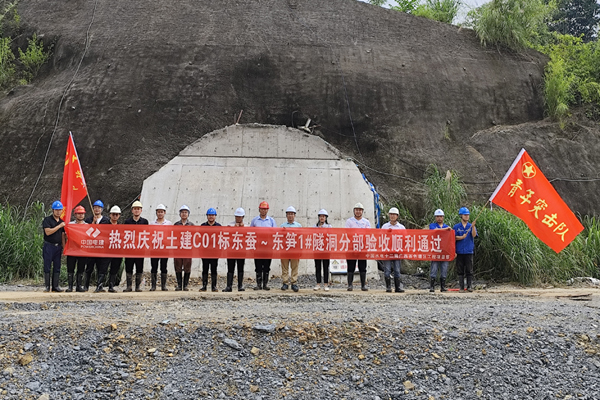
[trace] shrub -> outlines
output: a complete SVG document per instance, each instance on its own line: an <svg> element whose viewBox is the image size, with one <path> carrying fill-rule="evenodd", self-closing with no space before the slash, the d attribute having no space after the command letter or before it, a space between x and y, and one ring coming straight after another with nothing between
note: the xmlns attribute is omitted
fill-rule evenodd
<svg viewBox="0 0 600 400"><path fill-rule="evenodd" d="M22 210L16 207L8 205L0 205L0 282L21 279L36 279L41 276L43 268L42 254L43 238L41 225L44 217L44 207L40 202L33 204L28 210L28 214L24 215Z"/></svg>
<svg viewBox="0 0 600 400"><path fill-rule="evenodd" d="M570 90L572 80L571 76L567 76L564 65L564 61L559 58L551 60L546 67L544 90L544 100L547 114L552 118L562 122L568 114L569 110L568 104L569 104L572 96Z"/></svg>
<svg viewBox="0 0 600 400"><path fill-rule="evenodd" d="M4 87L13 81L15 76L14 55L10 47L11 38L0 38L0 87Z"/></svg>
<svg viewBox="0 0 600 400"><path fill-rule="evenodd" d="M43 42L37 38L35 33L32 38L28 40L28 46L25 52L18 48L19 54L19 61L21 62L23 69L22 73L23 79L30 81L36 76L44 63L49 59L50 51L45 51Z"/></svg>

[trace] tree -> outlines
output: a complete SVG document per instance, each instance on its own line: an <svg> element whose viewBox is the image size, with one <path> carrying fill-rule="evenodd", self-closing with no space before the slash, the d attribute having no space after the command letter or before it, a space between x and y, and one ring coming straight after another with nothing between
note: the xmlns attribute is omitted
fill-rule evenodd
<svg viewBox="0 0 600 400"><path fill-rule="evenodd" d="M583 41L588 42L597 38L597 31L600 20L600 4L595 0L558 0L557 10L549 24L550 30L558 32L562 34L569 34L576 37L583 35Z"/></svg>

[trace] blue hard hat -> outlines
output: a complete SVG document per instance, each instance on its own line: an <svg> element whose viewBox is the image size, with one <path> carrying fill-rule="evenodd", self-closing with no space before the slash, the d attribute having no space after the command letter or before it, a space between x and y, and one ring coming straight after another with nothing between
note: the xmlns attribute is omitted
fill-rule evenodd
<svg viewBox="0 0 600 400"><path fill-rule="evenodd" d="M216 209L212 208L209 208L206 213L206 215L217 215L217 213Z"/></svg>
<svg viewBox="0 0 600 400"><path fill-rule="evenodd" d="M100 200L98 200L94 202L93 205L94 206L98 206L104 208L104 205L102 201Z"/></svg>
<svg viewBox="0 0 600 400"><path fill-rule="evenodd" d="M469 209L465 207L461 207L459 210L459 215L470 215L470 213Z"/></svg>
<svg viewBox="0 0 600 400"><path fill-rule="evenodd" d="M61 202L57 200L52 203L52 209L55 210L62 210L64 208L62 203Z"/></svg>

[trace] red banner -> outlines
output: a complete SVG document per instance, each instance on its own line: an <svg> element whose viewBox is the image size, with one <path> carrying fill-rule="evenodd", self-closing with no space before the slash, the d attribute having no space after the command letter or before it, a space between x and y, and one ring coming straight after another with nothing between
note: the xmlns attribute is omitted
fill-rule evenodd
<svg viewBox="0 0 600 400"><path fill-rule="evenodd" d="M64 168L61 195L61 200L63 207L61 218L68 223L71 219L71 211L77 204L87 196L87 189L85 181L75 147L72 135L71 133L69 136L67 149Z"/></svg>
<svg viewBox="0 0 600 400"><path fill-rule="evenodd" d="M583 229L582 225L523 148L509 170L490 199L494 203L523 220L537 237L558 253L572 241Z"/></svg>
<svg viewBox="0 0 600 400"><path fill-rule="evenodd" d="M371 259L379 260L396 259L429 260L452 260L455 256L455 239L453 231L431 230L356 229L334 228L280 228L220 227L164 225L88 225L70 224L65 227L68 238L65 254L73 256L167 258L211 258L278 259L284 258L299 259Z"/></svg>

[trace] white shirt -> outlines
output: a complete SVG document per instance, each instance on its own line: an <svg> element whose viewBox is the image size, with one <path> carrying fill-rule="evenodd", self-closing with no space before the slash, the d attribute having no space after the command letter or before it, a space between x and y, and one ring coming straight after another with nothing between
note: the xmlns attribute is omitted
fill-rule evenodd
<svg viewBox="0 0 600 400"><path fill-rule="evenodd" d="M398 222L395 223L397 224L392 224L389 222L383 225L381 229L406 229L404 225L403 225Z"/></svg>
<svg viewBox="0 0 600 400"><path fill-rule="evenodd" d="M354 217L350 217L346 222L345 228L371 228L370 222L365 218L360 218L362 219L358 220Z"/></svg>
<svg viewBox="0 0 600 400"><path fill-rule="evenodd" d="M161 223L157 223L159 222L155 219L151 224L152 225L173 225L171 221L164 219L165 220Z"/></svg>

